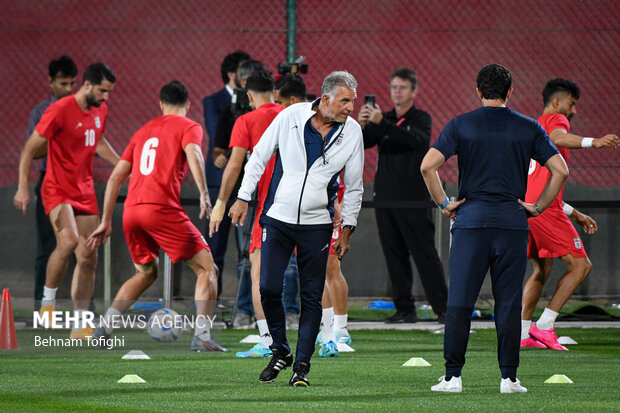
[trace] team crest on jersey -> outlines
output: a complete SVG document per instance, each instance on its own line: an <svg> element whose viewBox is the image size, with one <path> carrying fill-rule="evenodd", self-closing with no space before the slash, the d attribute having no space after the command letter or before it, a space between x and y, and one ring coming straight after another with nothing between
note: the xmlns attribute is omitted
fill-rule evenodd
<svg viewBox="0 0 620 413"><path fill-rule="evenodd" d="M581 242L580 238L574 238L573 241L574 239L574 244L577 249L581 249Z"/></svg>
<svg viewBox="0 0 620 413"><path fill-rule="evenodd" d="M98 129L102 128L101 127L101 123L99 115L98 117L97 115L94 119L95 124Z"/></svg>
<svg viewBox="0 0 620 413"><path fill-rule="evenodd" d="M266 242L267 232L266 228L263 228L262 231L262 242Z"/></svg>
<svg viewBox="0 0 620 413"><path fill-rule="evenodd" d="M337 136L335 141L335 145L340 145L343 139L343 135L342 133Z"/></svg>

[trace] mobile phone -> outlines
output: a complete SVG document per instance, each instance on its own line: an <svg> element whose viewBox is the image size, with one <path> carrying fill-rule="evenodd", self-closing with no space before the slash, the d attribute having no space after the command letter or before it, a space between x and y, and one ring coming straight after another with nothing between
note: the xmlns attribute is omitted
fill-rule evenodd
<svg viewBox="0 0 620 413"><path fill-rule="evenodd" d="M367 94L364 96L365 100L365 104L374 107L375 105L375 95L371 94Z"/></svg>

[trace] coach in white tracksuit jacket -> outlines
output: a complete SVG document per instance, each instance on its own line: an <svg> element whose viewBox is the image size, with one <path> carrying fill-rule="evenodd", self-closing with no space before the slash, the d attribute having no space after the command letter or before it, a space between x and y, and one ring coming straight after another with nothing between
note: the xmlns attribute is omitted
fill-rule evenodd
<svg viewBox="0 0 620 413"><path fill-rule="evenodd" d="M339 258L349 250L349 239L355 227L362 200L364 155L362 132L358 123L350 116L356 96L356 81L348 72L334 72L324 79L321 98L312 103L301 103L290 106L279 114L264 133L247 163L237 202L231 208L230 213L233 223L243 222L251 196L270 159L276 153L276 163L260 222L263 228L261 258L261 279L260 284L261 300L273 342L274 360L288 356L291 351L286 338L285 313L281 299L284 270L293 251L296 246L300 280L301 314L294 372L307 374L322 314L321 301L333 222L333 207L339 174L344 170L344 183L346 187L342 212L343 230L335 246L336 251L340 247Z"/></svg>

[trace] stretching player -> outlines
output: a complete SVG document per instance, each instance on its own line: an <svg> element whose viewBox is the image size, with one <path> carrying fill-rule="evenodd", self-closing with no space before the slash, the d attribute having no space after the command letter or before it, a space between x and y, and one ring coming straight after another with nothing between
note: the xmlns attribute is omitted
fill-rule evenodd
<svg viewBox="0 0 620 413"><path fill-rule="evenodd" d="M92 168L95 153L114 166L120 159L103 135L108 113L106 102L117 78L106 64L93 62L84 72L82 85L76 94L64 97L48 107L22 151L19 166L19 184L14 199L14 206L25 214L30 198L28 179L33 159L44 155L47 144L47 170L41 190L42 202L53 228L57 244L48 261L46 273L46 279L40 311L46 318L55 309L57 288L66 272L70 256L75 255L76 261L71 290L76 319L70 338L84 340L93 333L89 326L80 327L93 293L97 253L86 246L86 239L99 223L99 212L93 183Z"/></svg>
<svg viewBox="0 0 620 413"><path fill-rule="evenodd" d="M135 275L124 283L104 317L106 321L92 333L95 338L109 338L114 320L119 318L156 279L158 270L158 258L160 245L173 262L184 260L196 274L195 300L197 317L195 334L191 343L191 349L197 351L228 351L211 339L210 323L203 320L212 315L213 304L217 297L217 281L218 273L209 248L201 234L192 223L180 203L180 187L188 165L200 193L200 218L209 216L211 207L208 193L201 147L203 133L201 125L185 117L190 106L187 88L180 81L172 81L162 88L160 94L160 107L163 115L147 123L133 136L120 161L111 174L106 189L102 222L88 238L88 246L95 250L101 241L105 242L110 235L113 210L122 182L131 175L123 216L123 229L136 271Z"/></svg>
<svg viewBox="0 0 620 413"><path fill-rule="evenodd" d="M254 147L259 141L264 132L276 116L284 107L274 103L274 82L273 77L270 73L263 71L258 71L249 76L246 83L250 104L256 109L238 118L234 125L230 141L231 155L222 178L222 183L210 222L209 236L217 231L223 219L227 202L234 188L248 151L252 152ZM259 283L260 277L261 228L258 222L266 198L269 184L275 163L275 155L269 163L265 172L258 185L256 217L251 237L250 248L250 253L252 288L252 299L261 341L248 351L236 353L236 357L267 357L273 355L269 348L272 342L260 299Z"/></svg>
<svg viewBox="0 0 620 413"><path fill-rule="evenodd" d="M563 187L556 199L542 215L528 220L529 228L528 258L532 260L533 272L525 285L523 293L522 312L521 347L546 347L556 350L568 350L558 342L554 327L557 315L576 289L590 273L592 266L579 236L568 217L572 218L589 236L597 230L597 224L591 217L581 213L562 201ZM618 148L620 139L612 133L597 139L575 135L569 132L569 122L576 113L576 105L580 92L575 83L564 79L555 79L548 82L543 91L544 111L538 121L544 128L566 161L568 161L569 149L592 148ZM532 325L531 318L544 286L551 272L553 261L558 256L567 266L567 271L560 280L551 300L538 321ZM537 199L549 179L549 172L532 160L530 164L526 197L526 202L531 203Z"/></svg>
<svg viewBox="0 0 620 413"><path fill-rule="evenodd" d="M334 203L335 212L334 229L330 246L330 250L327 264L325 288L323 293L322 304L323 309L322 318L323 329L317 337L317 344L321 344L319 351L319 356L324 357L336 357L339 353L337 345L338 342L349 344L351 343L351 338L347 328L348 285L341 271L340 261L336 252L334 246L341 232L341 220L342 199L344 192L344 185L339 184L338 193L338 202Z"/></svg>

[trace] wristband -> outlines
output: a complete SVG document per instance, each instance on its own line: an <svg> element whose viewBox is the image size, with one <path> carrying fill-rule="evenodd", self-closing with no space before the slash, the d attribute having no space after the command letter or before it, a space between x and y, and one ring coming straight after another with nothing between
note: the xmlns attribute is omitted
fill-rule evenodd
<svg viewBox="0 0 620 413"><path fill-rule="evenodd" d="M563 206L563 210L567 216L571 216L574 210L574 208L570 205L566 203L564 203Z"/></svg>
<svg viewBox="0 0 620 413"><path fill-rule="evenodd" d="M445 201L439 205L438 206L439 209L443 209L447 207L448 206L450 202L448 198L446 197Z"/></svg>
<svg viewBox="0 0 620 413"><path fill-rule="evenodd" d="M534 205L536 211L540 214L542 214L543 211L540 210L537 204L537 203L532 204Z"/></svg>
<svg viewBox="0 0 620 413"><path fill-rule="evenodd" d="M581 147L584 148L591 148L594 138L588 137L583 137L581 143Z"/></svg>

